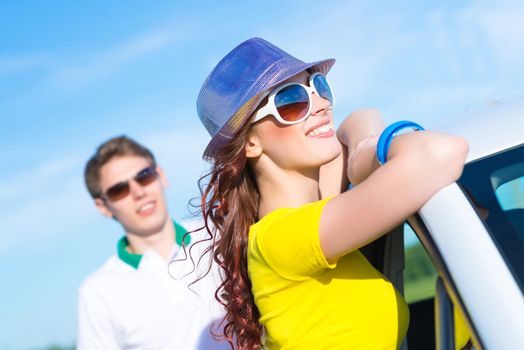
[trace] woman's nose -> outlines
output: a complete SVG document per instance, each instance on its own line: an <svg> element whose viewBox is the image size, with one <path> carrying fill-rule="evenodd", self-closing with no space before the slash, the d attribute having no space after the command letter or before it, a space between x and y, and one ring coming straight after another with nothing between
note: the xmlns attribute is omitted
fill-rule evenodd
<svg viewBox="0 0 524 350"><path fill-rule="evenodd" d="M317 115L322 114L331 108L331 104L328 100L323 98L314 92L311 96L312 104L311 115Z"/></svg>

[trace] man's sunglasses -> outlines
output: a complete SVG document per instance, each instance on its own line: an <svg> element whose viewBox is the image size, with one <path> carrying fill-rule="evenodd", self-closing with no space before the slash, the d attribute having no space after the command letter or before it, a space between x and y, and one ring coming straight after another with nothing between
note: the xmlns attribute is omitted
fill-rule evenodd
<svg viewBox="0 0 524 350"><path fill-rule="evenodd" d="M101 195L102 198L107 199L113 202L120 200L128 196L130 192L130 188L129 181L133 180L137 183L143 187L148 185L154 182L157 178L158 174L154 166L149 166L139 171L132 179L120 182L112 186Z"/></svg>
<svg viewBox="0 0 524 350"><path fill-rule="evenodd" d="M257 111L252 122L256 122L269 115L273 115L280 123L287 125L295 124L303 121L310 115L312 106L311 94L314 93L330 102L330 109L334 104L334 96L330 85L326 77L320 73L313 73L309 79L309 86L293 82L284 84L278 87L269 94L268 103Z"/></svg>

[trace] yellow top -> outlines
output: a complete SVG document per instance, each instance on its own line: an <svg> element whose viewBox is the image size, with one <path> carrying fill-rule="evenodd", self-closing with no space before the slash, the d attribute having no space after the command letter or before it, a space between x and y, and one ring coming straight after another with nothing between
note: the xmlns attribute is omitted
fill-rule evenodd
<svg viewBox="0 0 524 350"><path fill-rule="evenodd" d="M455 350L459 350L466 346L471 337L469 329L466 322L465 317L458 307L454 307L454 316L455 338Z"/></svg>
<svg viewBox="0 0 524 350"><path fill-rule="evenodd" d="M386 278L374 268L358 250L348 254L331 263L326 260L320 247L319 234L319 223L322 210L328 200L322 200L297 208L281 208L270 213L250 228L248 250L248 270L255 302L261 314L260 321L266 329L266 345L269 349L398 349L406 333L409 320L409 311L403 298Z"/></svg>

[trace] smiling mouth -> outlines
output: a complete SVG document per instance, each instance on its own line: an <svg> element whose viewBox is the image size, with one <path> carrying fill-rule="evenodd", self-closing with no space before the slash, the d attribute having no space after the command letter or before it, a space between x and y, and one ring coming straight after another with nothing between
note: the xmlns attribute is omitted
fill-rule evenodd
<svg viewBox="0 0 524 350"><path fill-rule="evenodd" d="M332 136L334 133L332 126L329 124L324 124L320 126L316 128L315 128L307 133L306 136L310 137L327 136Z"/></svg>

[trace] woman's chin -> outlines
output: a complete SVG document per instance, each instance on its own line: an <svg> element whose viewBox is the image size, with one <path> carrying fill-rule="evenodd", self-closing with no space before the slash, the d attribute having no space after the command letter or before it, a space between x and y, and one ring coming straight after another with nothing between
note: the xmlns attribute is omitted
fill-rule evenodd
<svg viewBox="0 0 524 350"><path fill-rule="evenodd" d="M340 143L337 142L323 150L322 154L319 155L319 159L323 159L320 165L324 165L333 161L334 160L341 154L342 150Z"/></svg>

